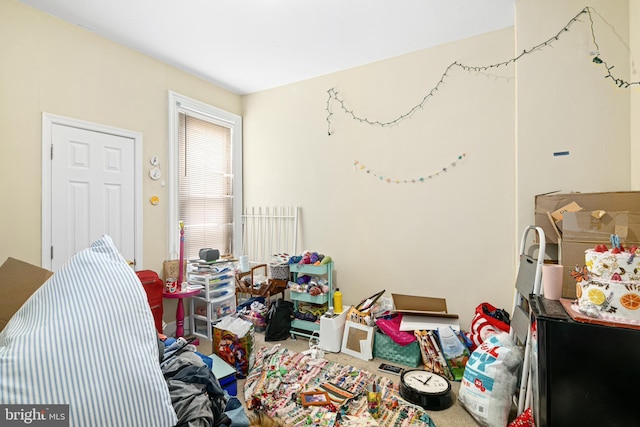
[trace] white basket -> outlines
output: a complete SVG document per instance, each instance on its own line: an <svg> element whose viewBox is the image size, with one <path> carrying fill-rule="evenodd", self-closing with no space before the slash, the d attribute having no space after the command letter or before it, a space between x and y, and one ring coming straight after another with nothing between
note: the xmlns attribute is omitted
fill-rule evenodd
<svg viewBox="0 0 640 427"><path fill-rule="evenodd" d="M290 269L288 263L271 263L269 266L269 273L271 278L274 279L285 280L289 280L290 276Z"/></svg>

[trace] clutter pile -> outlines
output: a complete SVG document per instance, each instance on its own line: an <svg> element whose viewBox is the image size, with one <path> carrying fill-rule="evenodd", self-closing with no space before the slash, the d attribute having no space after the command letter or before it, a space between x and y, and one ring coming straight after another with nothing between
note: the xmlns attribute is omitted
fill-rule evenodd
<svg viewBox="0 0 640 427"><path fill-rule="evenodd" d="M253 297L237 306L237 314L243 319L252 323L254 326L256 332L265 332L267 325L267 316L268 308L266 304L266 298L261 296L259 297Z"/></svg>
<svg viewBox="0 0 640 427"><path fill-rule="evenodd" d="M297 353L276 345L270 348L263 347L258 351L255 366L245 381L244 396L248 408L265 412L269 415L281 418L286 425L296 426L307 425L320 426L349 425L362 425L362 419L368 419L374 423L369 425L407 425L429 427L436 427L425 410L400 398L397 387L392 380L379 376L367 371L317 358L313 358L311 354ZM380 411L379 418L374 421L370 415L366 394L367 385L376 383L380 394L380 402L384 410ZM304 404L302 397L310 394L319 398L326 396L328 400L316 405Z"/></svg>

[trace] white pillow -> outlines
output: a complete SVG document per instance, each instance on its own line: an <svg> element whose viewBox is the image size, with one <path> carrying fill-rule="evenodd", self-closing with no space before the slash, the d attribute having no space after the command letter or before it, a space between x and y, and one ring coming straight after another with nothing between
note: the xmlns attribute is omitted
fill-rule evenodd
<svg viewBox="0 0 640 427"><path fill-rule="evenodd" d="M5 404L69 404L70 425L83 427L98 426L168 426L173 426L178 422L171 403L168 388L160 369L156 330L145 293L136 275L120 254L109 236L104 236L86 249L75 255L31 296L12 318L0 335L0 403Z"/></svg>

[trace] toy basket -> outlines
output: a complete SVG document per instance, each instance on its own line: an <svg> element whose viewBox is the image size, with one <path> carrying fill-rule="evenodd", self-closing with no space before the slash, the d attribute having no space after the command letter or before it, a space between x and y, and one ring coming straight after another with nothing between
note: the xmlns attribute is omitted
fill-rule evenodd
<svg viewBox="0 0 640 427"><path fill-rule="evenodd" d="M373 351L373 355L374 357L409 366L414 367L420 366L422 362L422 355L418 341L415 341L405 346L396 343L392 338L378 330L376 330L374 338Z"/></svg>
<svg viewBox="0 0 640 427"><path fill-rule="evenodd" d="M367 312L363 312L352 306L351 306L348 311L345 319L358 324L372 326L374 325L374 319L371 313Z"/></svg>
<svg viewBox="0 0 640 427"><path fill-rule="evenodd" d="M289 280L290 276L290 269L288 263L270 263L269 268L270 278L280 280Z"/></svg>

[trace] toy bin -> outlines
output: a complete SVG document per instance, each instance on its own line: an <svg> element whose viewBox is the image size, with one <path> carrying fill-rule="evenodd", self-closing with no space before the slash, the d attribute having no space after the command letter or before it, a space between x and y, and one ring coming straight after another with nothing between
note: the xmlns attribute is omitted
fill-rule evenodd
<svg viewBox="0 0 640 427"><path fill-rule="evenodd" d="M211 299L208 302L205 298L195 297L191 298L191 323L192 333L197 336L212 340L211 325L216 323L221 319L230 315L235 314L236 310L235 294L231 294Z"/></svg>
<svg viewBox="0 0 640 427"><path fill-rule="evenodd" d="M215 298L211 299L209 303L211 311L210 319L214 320L218 320L224 317L235 313L236 309L235 294L230 294Z"/></svg>
<svg viewBox="0 0 640 427"><path fill-rule="evenodd" d="M235 283L230 281L229 282L225 282L220 285L209 290L208 299L210 300L214 299L218 299L225 296L231 295L235 295ZM202 296L202 290L201 293Z"/></svg>

